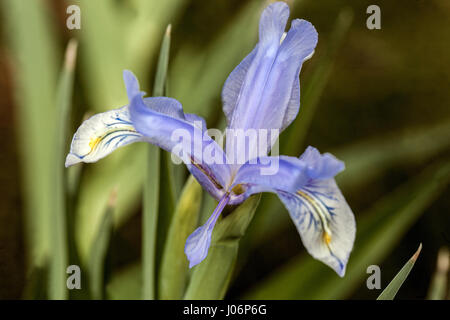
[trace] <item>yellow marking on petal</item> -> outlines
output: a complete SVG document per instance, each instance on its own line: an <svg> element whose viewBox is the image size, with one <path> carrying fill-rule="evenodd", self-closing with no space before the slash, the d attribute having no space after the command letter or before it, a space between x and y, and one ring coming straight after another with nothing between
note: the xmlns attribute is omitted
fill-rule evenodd
<svg viewBox="0 0 450 320"><path fill-rule="evenodd" d="M97 137L95 138L91 138L90 143L89 141L89 146L91 150L91 153L94 149L99 143L102 139L101 137Z"/></svg>
<svg viewBox="0 0 450 320"><path fill-rule="evenodd" d="M323 238L325 242L327 245L328 246L331 242L331 234L325 231L323 235Z"/></svg>
<svg viewBox="0 0 450 320"><path fill-rule="evenodd" d="M240 184L237 185L232 188L233 193L237 195L243 194L245 191L244 187Z"/></svg>

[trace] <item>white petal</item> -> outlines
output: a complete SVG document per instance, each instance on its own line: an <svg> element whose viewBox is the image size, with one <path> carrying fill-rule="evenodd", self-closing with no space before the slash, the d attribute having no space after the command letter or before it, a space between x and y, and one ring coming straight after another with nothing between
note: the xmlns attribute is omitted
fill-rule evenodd
<svg viewBox="0 0 450 320"><path fill-rule="evenodd" d="M137 132L131 123L128 106L119 109L108 111L103 113L97 114L86 120L82 124L78 129L73 138L70 151L66 159L66 167L82 162L88 163L97 161L106 156L119 147L135 142L144 140L142 135Z"/></svg>
<svg viewBox="0 0 450 320"><path fill-rule="evenodd" d="M335 270L341 277L344 276L347 262L354 243L356 228L354 217L351 210L333 179L325 180L313 180L313 182L300 190L295 194L279 194L280 198L286 206L308 252L315 258L323 262Z"/></svg>

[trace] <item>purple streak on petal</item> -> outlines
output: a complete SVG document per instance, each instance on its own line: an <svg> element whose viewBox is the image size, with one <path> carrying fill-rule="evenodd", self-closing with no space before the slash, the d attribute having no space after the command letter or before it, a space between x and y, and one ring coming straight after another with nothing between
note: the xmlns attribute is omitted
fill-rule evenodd
<svg viewBox="0 0 450 320"><path fill-rule="evenodd" d="M185 248L185 253L189 261L189 269L198 264L206 258L210 245L211 241L211 237L213 229L218 218L230 199L229 194L225 194L219 202L213 213L204 225L198 228L187 238Z"/></svg>

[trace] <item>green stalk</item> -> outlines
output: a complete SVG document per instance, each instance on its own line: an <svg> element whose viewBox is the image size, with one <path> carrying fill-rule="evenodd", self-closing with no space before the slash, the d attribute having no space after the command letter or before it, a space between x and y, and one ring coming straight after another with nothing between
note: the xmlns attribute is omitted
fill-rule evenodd
<svg viewBox="0 0 450 320"><path fill-rule="evenodd" d="M16 141L20 152L21 170L25 216L26 258L26 264L29 268L28 272L41 270L46 264L51 254L51 213L54 209L54 161L56 153L54 140L56 117L55 95L59 69L60 53L56 44L56 38L47 6L43 1L5 0L0 2L2 18L0 22L6 37L14 72L11 77L14 82L15 114L18 141Z"/></svg>
<svg viewBox="0 0 450 320"><path fill-rule="evenodd" d="M162 299L182 299L187 280L188 272L188 262L184 252L185 243L187 238L195 229L197 225L202 199L202 189L193 176L190 176L185 185L179 200L168 232L166 244L165 243L162 259L161 268L159 276L159 297Z"/></svg>
<svg viewBox="0 0 450 320"><path fill-rule="evenodd" d="M66 216L66 179L64 163L67 145L67 128L71 104L77 48L77 44L76 40L71 40L66 48L65 61L60 77L56 100L57 102L57 118L55 134L55 149L57 152L55 156L54 176L55 180L54 208L52 220L55 225L51 228L52 236L52 254L50 267L49 286L49 299L66 299L68 295L66 284L66 269L68 265L68 250Z"/></svg>
<svg viewBox="0 0 450 320"><path fill-rule="evenodd" d="M89 287L92 299L99 300L104 298L105 294L105 288L104 284L105 274L105 263L107 256L111 238L112 238L113 226L113 217L116 206L117 194L117 190L115 187L111 192L107 207L104 214L97 234L91 247L90 258L88 262L89 270Z"/></svg>
<svg viewBox="0 0 450 320"><path fill-rule="evenodd" d="M446 289L448 281L448 274L450 263L450 258L449 251L446 247L442 247L438 253L437 261L436 270L433 276L427 297L428 300L445 300L447 294Z"/></svg>
<svg viewBox="0 0 450 320"><path fill-rule="evenodd" d="M143 221L142 225L143 231L143 249L142 254L143 260L142 277L143 281L142 294L143 299L156 299L156 286L155 282L156 272L156 260L157 234L159 199L160 163L160 150L157 146L149 145L147 151L146 171L144 184L143 197ZM167 72L170 46L170 34L171 28L170 24L167 28L162 44L156 73L153 96L162 96Z"/></svg>

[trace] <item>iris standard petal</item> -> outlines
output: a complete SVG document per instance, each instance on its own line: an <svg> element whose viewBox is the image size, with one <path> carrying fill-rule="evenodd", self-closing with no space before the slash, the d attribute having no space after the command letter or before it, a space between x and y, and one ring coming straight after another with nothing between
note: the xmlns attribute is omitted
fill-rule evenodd
<svg viewBox="0 0 450 320"><path fill-rule="evenodd" d="M262 13L259 26L259 42L252 55L250 55L243 64L238 66L239 69L233 72L233 77L226 82L226 86L239 87L241 89L226 89L226 91L238 93L234 98L228 97L229 102L235 101L235 107L227 106L228 111L232 108L233 112L229 120L230 128L237 128L241 129L256 128L261 124L258 108L261 98L266 86L276 56L289 14L289 8L285 2L277 2L268 6ZM245 78L241 77L245 72Z"/></svg>
<svg viewBox="0 0 450 320"><path fill-rule="evenodd" d="M109 111L95 115L83 122L74 135L71 145L70 151L66 158L65 166L67 167L80 162L90 163L95 162L111 153L113 151L118 148L137 141L143 141L143 136L136 131L131 121L128 106L118 109Z"/></svg>
<svg viewBox="0 0 450 320"><path fill-rule="evenodd" d="M245 154L245 160L249 160L256 155L257 157L267 155L280 132L286 128L297 116L300 105L300 86L299 75L303 61L311 56L317 43L317 33L313 25L304 20L294 20L289 30L283 39L283 33L290 10L285 2L277 2L267 7L261 16L259 42L253 51L235 68L226 81L222 92L223 108L226 116L229 129L235 130L240 129L246 130L255 129L258 141L264 140L263 134L267 136L267 145L257 145L252 143L243 150L236 138L227 134L227 153L230 159L234 158L236 154Z"/></svg>
<svg viewBox="0 0 450 320"><path fill-rule="evenodd" d="M214 226L222 211L227 204L229 200L229 194L225 194L218 204L216 208L212 214L204 225L196 229L188 238L186 242L185 249L185 253L189 261L189 266L190 268L198 264L205 259L208 253L211 241L211 237Z"/></svg>
<svg viewBox="0 0 450 320"><path fill-rule="evenodd" d="M301 237L303 243L307 250L314 258L319 260L326 264L336 271L339 276L344 277L346 266L354 242L356 231L355 217L336 184L334 179L328 179L326 180L314 180L306 186L300 189L295 193L290 193L278 192L278 196L287 209Z"/></svg>
<svg viewBox="0 0 450 320"><path fill-rule="evenodd" d="M291 22L291 27L281 45L274 68L278 68L282 69L282 82L277 81L278 89L282 90L283 86L290 86L292 89L289 96L283 118L278 118L277 121L281 121L281 130L284 130L296 117L299 111L300 105L300 83L299 76L303 62L311 58L318 41L318 35L313 25L306 20L296 19Z"/></svg>
<svg viewBox="0 0 450 320"><path fill-rule="evenodd" d="M258 46L256 46L251 53L246 56L240 63L230 74L225 82L222 92L222 97L223 111L226 117L227 121L227 126L230 127L233 113L237 104L243 83L246 77L248 71L257 52Z"/></svg>
<svg viewBox="0 0 450 320"><path fill-rule="evenodd" d="M263 90L259 92L258 103L248 105L246 117L251 118L251 127L256 128L277 129L282 130L288 126L297 116L300 105L300 88L299 75L303 61L308 56L312 53L317 43L317 33L312 25L308 22L304 20L294 20L290 29L277 51L276 57L271 66L270 71L265 78L265 84Z"/></svg>

